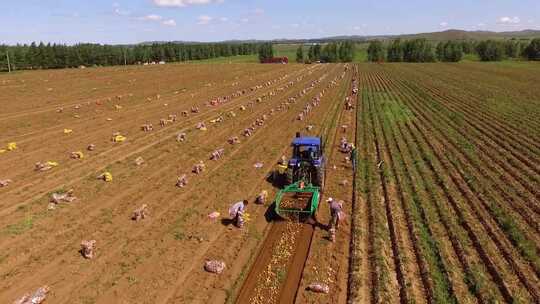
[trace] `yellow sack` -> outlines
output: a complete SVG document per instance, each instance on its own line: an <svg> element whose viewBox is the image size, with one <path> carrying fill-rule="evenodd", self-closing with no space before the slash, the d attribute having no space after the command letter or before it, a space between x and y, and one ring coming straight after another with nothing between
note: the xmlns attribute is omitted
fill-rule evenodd
<svg viewBox="0 0 540 304"><path fill-rule="evenodd" d="M117 135L113 138L113 142L122 142L126 140L126 137L125 137L121 135Z"/></svg>
<svg viewBox="0 0 540 304"><path fill-rule="evenodd" d="M105 182L111 182L113 179L112 174L108 172L106 172L102 174L102 176Z"/></svg>
<svg viewBox="0 0 540 304"><path fill-rule="evenodd" d="M64 131L64 134L69 134L73 132L73 130L71 129L64 129L63 133Z"/></svg>
<svg viewBox="0 0 540 304"><path fill-rule="evenodd" d="M247 109L246 108L245 106L241 106L240 109L241 110L243 111Z"/></svg>
<svg viewBox="0 0 540 304"><path fill-rule="evenodd" d="M207 131L207 128L205 127L200 128L201 131Z"/></svg>
<svg viewBox="0 0 540 304"><path fill-rule="evenodd" d="M1 154L7 151L8 150L2 149L0 149L0 154Z"/></svg>
<svg viewBox="0 0 540 304"><path fill-rule="evenodd" d="M52 166L50 167L55 167L59 165L58 162L51 161L47 161L47 165Z"/></svg>
<svg viewBox="0 0 540 304"><path fill-rule="evenodd" d="M279 165L278 163L277 167L278 173L281 174L285 174L288 167L285 165Z"/></svg>
<svg viewBox="0 0 540 304"><path fill-rule="evenodd" d="M7 148L8 151L12 151L16 149L17 149L17 144L14 142L10 142L12 143L8 143Z"/></svg>

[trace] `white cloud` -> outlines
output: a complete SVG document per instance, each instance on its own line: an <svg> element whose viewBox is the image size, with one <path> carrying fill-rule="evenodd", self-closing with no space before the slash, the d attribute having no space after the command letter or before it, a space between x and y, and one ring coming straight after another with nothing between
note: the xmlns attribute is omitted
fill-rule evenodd
<svg viewBox="0 0 540 304"><path fill-rule="evenodd" d="M294 23L290 25L292 26L290 27L296 28L300 27L300 24L296 23Z"/></svg>
<svg viewBox="0 0 540 304"><path fill-rule="evenodd" d="M512 17L505 16L498 19L498 23L500 24L507 25L516 25L520 23L521 22L520 18L516 16Z"/></svg>
<svg viewBox="0 0 540 304"><path fill-rule="evenodd" d="M164 17L160 15L152 14L150 14L145 16L137 18L138 19L144 21L154 22L158 22L162 25L167 26L171 26L173 27L177 25L176 21L173 19L164 19Z"/></svg>
<svg viewBox="0 0 540 304"><path fill-rule="evenodd" d="M260 8L255 8L257 9L253 10L253 13L256 15L261 15L265 13L265 11L264 10Z"/></svg>
<svg viewBox="0 0 540 304"><path fill-rule="evenodd" d="M160 21L164 18L162 16L154 14L149 14L151 15L147 15L139 18L142 20L149 21Z"/></svg>
<svg viewBox="0 0 540 304"><path fill-rule="evenodd" d="M478 23L477 26L480 27L484 27L487 25L484 23Z"/></svg>
<svg viewBox="0 0 540 304"><path fill-rule="evenodd" d="M203 5L215 3L222 3L225 1L223 0L153 0L153 3L158 6L163 7L185 7L191 5Z"/></svg>
<svg viewBox="0 0 540 304"><path fill-rule="evenodd" d="M202 15L197 18L198 21L197 24L202 25L206 25L210 23L213 19L213 17L206 15Z"/></svg>
<svg viewBox="0 0 540 304"><path fill-rule="evenodd" d="M118 7L114 9L114 13L117 15L122 16L128 16L132 13L131 12L126 10L122 10Z"/></svg>
<svg viewBox="0 0 540 304"><path fill-rule="evenodd" d="M441 27L447 27L449 25L448 22L444 21L439 24Z"/></svg>
<svg viewBox="0 0 540 304"><path fill-rule="evenodd" d="M169 26L175 26L177 25L175 20L171 19L167 19L169 20L165 20L161 23L164 25Z"/></svg>
<svg viewBox="0 0 540 304"><path fill-rule="evenodd" d="M222 22L227 22L229 19L226 17L221 17L218 19Z"/></svg>
<svg viewBox="0 0 540 304"><path fill-rule="evenodd" d="M353 26L353 30L358 31L362 30L362 29L367 27L367 24L363 24L360 26Z"/></svg>
<svg viewBox="0 0 540 304"><path fill-rule="evenodd" d="M248 23L249 21L249 19L247 18L243 18L239 20L243 23Z"/></svg>

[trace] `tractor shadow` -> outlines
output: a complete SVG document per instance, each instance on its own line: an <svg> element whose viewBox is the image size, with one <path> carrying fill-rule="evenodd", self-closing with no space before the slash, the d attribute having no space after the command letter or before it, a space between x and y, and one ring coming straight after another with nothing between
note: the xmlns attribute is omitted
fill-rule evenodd
<svg viewBox="0 0 540 304"><path fill-rule="evenodd" d="M275 221L283 221L283 219L275 212L276 202L274 201L270 204L265 212L264 216L266 221L269 223Z"/></svg>
<svg viewBox="0 0 540 304"><path fill-rule="evenodd" d="M266 178L266 182L267 182L273 186L275 188L279 189L283 189L286 185L286 177L283 175L277 173L277 171L271 171Z"/></svg>

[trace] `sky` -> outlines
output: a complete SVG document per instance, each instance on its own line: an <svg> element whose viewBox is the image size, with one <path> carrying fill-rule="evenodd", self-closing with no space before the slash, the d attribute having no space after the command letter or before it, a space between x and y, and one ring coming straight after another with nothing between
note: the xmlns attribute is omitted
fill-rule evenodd
<svg viewBox="0 0 540 304"><path fill-rule="evenodd" d="M309 0L305 1L291 0L128 0L0 0L3 10L0 20L0 44L29 43L33 41L72 44L83 42L115 44L137 43L147 41L171 41L175 40L208 42L238 39L316 38L340 35L364 35L403 34L438 31L450 29L508 31L527 29L540 29L540 0L332 0Z"/></svg>

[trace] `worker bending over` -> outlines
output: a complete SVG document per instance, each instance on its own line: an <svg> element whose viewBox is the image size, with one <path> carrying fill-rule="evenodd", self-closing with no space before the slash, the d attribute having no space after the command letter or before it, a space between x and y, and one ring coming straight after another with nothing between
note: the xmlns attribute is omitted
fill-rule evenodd
<svg viewBox="0 0 540 304"><path fill-rule="evenodd" d="M242 228L244 224L244 215L247 209L248 201L249 200L244 200L236 203L231 206L229 210L229 214L234 223L238 228Z"/></svg>
<svg viewBox="0 0 540 304"><path fill-rule="evenodd" d="M335 234L342 216L343 201L337 201L330 197L327 201L329 205L331 217L328 227L329 226L330 239L331 239L333 243L335 240Z"/></svg>

